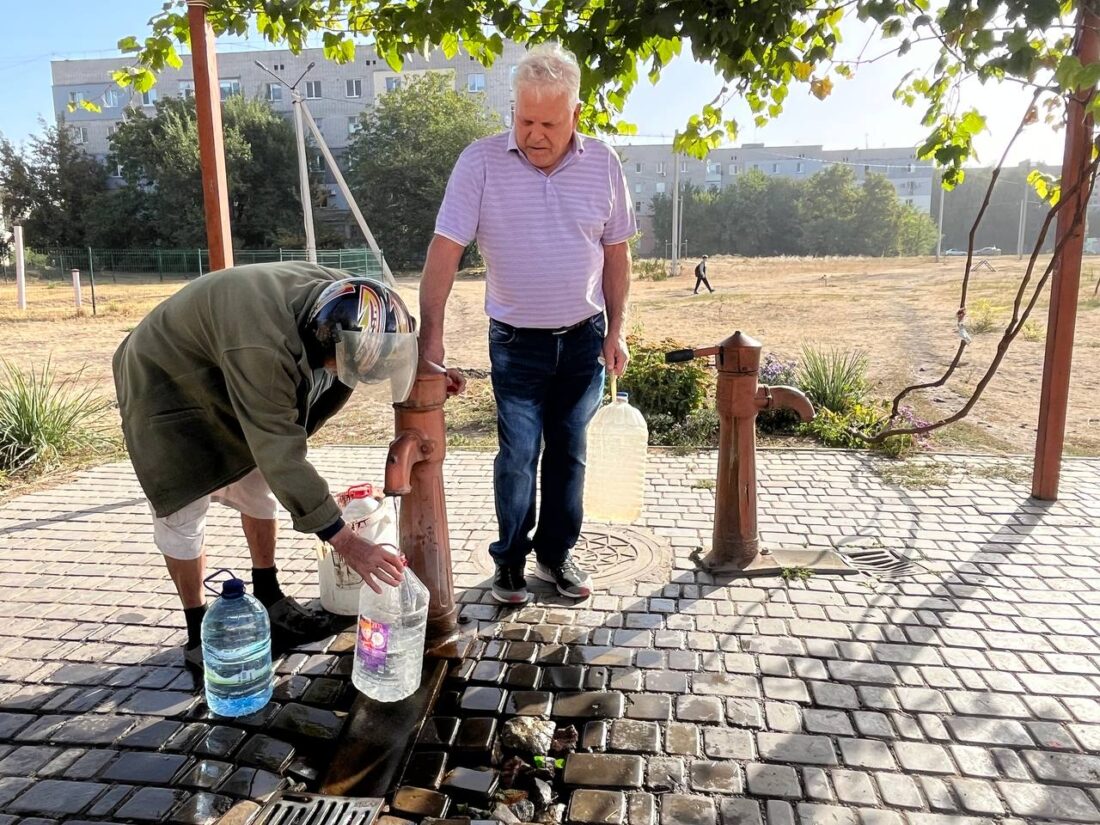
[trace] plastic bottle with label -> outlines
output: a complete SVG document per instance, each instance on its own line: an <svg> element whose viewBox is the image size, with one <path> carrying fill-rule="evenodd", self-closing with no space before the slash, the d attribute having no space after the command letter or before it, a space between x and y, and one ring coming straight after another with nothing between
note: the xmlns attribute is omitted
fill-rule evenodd
<svg viewBox="0 0 1100 825"><path fill-rule="evenodd" d="M400 583L396 586L380 584L382 593L377 593L365 584L361 587L356 647L352 676L353 683L364 695L381 702L396 702L413 694L420 685L423 659L429 592L407 565Z"/></svg>
<svg viewBox="0 0 1100 825"><path fill-rule="evenodd" d="M587 454L584 496L584 514L586 519L593 521L628 523L636 521L641 515L644 497L648 438L648 429L644 418L639 410L629 404L628 392L618 392L614 401L598 410L589 425L587 432Z"/></svg>
<svg viewBox="0 0 1100 825"><path fill-rule="evenodd" d="M256 599L245 592L245 583L227 571L220 570L206 580L227 572L231 577L223 581L220 596L206 611L201 628L206 701L211 711L219 716L230 717L245 716L264 708L272 698L273 688L270 623L266 608Z"/></svg>

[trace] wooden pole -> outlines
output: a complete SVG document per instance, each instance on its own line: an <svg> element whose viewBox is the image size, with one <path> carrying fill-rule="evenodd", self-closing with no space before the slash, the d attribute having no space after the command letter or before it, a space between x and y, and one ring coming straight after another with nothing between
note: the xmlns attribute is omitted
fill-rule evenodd
<svg viewBox="0 0 1100 825"><path fill-rule="evenodd" d="M224 149L222 131L221 104L214 34L206 18L208 3L204 0L187 0L190 31L197 120L207 236L210 249L210 269L217 270L233 266L233 258Z"/></svg>
<svg viewBox="0 0 1100 825"><path fill-rule="evenodd" d="M1071 201L1065 204L1058 215L1055 247L1066 237L1060 261L1053 273L1032 483L1032 496L1042 500L1057 501L1066 422L1074 336L1084 240L1084 222L1075 221L1089 195L1088 186L1080 185L1091 158L1093 118L1085 112L1096 88L1081 88L1071 99L1067 108L1067 127L1062 171L1061 192L1066 193L1077 187ZM1074 53L1083 66L1095 64L1100 54L1099 18L1089 8L1088 2L1079 6Z"/></svg>

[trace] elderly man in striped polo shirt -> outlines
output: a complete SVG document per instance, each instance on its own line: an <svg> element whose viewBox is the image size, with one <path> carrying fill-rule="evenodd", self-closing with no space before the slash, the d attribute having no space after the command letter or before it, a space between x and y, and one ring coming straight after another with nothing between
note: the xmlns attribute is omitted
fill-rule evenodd
<svg viewBox="0 0 1100 825"><path fill-rule="evenodd" d="M636 233L636 222L619 158L607 144L578 133L580 72L574 57L554 44L530 50L515 73L516 108L512 130L473 142L460 156L452 173L438 216L421 283L421 352L426 359L444 364L444 310L464 248L475 239L487 266L485 307L490 318L489 347L498 417L499 452L493 469L499 538L488 548L497 566L492 593L499 602L518 604L528 600L524 570L531 550L536 554L535 576L554 583L561 594L580 599L591 595L591 580L570 555L581 529L586 427L601 401L605 368L621 375L628 360L624 326L631 265L628 241ZM540 448L543 441L541 504L536 513L536 479Z"/></svg>

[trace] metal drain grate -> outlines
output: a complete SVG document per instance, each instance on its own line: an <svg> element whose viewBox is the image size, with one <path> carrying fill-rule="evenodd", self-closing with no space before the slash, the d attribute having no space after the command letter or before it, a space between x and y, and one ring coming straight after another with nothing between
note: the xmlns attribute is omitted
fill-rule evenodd
<svg viewBox="0 0 1100 825"><path fill-rule="evenodd" d="M915 575L926 571L922 565L896 551L882 548L871 548L867 549L838 549L839 554L853 567L867 574L883 579L892 579Z"/></svg>
<svg viewBox="0 0 1100 825"><path fill-rule="evenodd" d="M257 825L371 825L378 815L384 800L375 798L358 798L288 793L268 804L257 821Z"/></svg>

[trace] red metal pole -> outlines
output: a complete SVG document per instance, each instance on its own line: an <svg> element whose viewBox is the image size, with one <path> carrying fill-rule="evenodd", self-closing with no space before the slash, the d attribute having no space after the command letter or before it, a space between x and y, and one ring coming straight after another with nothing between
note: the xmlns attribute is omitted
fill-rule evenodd
<svg viewBox="0 0 1100 825"><path fill-rule="evenodd" d="M222 134L221 103L214 34L205 16L209 3L204 0L187 0L191 43L197 120L204 200L204 209L210 256L210 270L217 270L233 266L233 255L229 214L229 204L224 149Z"/></svg>
<svg viewBox="0 0 1100 825"><path fill-rule="evenodd" d="M1080 186L1071 200L1062 207L1057 220L1056 244L1069 234L1063 248L1061 260L1053 273L1032 485L1032 497L1052 501L1057 499L1065 432L1075 326L1084 240L1084 221L1074 222L1088 195L1088 186ZM1076 187L1083 177L1090 160L1092 142L1093 118L1086 114L1086 107L1094 92L1094 88L1078 89L1069 102L1067 110L1067 127L1062 172L1061 192L1065 193ZM1089 10L1088 3L1082 2L1079 7L1074 53L1084 66L1095 64L1100 56L1099 18Z"/></svg>

